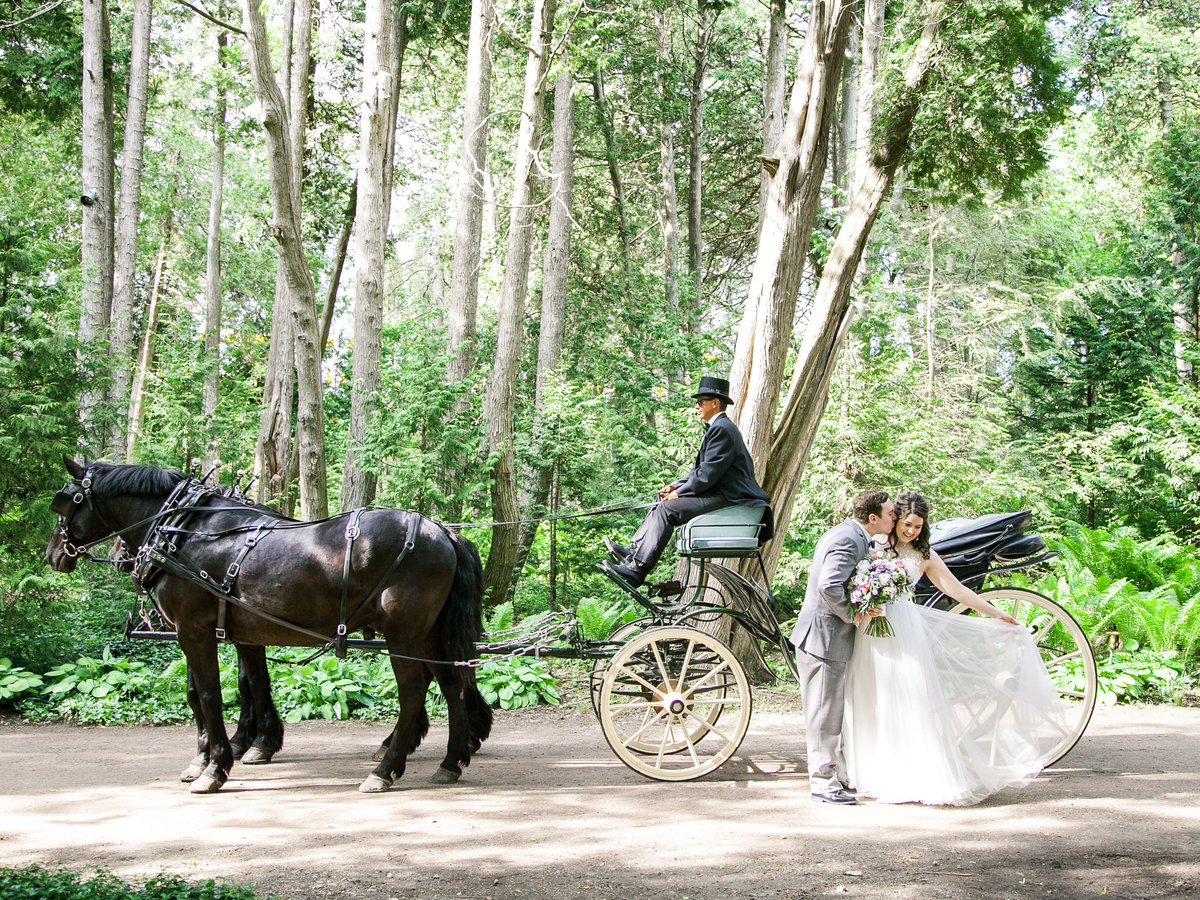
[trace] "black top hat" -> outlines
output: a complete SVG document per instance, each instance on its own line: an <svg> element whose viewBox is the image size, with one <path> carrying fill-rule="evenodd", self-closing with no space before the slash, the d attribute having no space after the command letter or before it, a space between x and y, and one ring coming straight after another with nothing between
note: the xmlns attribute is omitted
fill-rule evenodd
<svg viewBox="0 0 1200 900"><path fill-rule="evenodd" d="M700 380L699 386L692 398L697 399L705 397L718 397L726 403L733 403L729 392L730 386L728 380L704 375Z"/></svg>

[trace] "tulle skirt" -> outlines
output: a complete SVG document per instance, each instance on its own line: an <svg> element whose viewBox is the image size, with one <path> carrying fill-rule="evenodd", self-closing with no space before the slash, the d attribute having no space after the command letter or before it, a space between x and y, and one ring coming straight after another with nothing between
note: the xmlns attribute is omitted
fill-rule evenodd
<svg viewBox="0 0 1200 900"><path fill-rule="evenodd" d="M1050 680L1032 637L1023 629L989 618L954 614L899 601L886 607L894 636L872 639L860 628L847 674L844 737L846 761L852 785L861 793L887 803L913 802L934 805L973 805L1007 786L1026 783L1038 774L1068 730L1065 705Z"/></svg>

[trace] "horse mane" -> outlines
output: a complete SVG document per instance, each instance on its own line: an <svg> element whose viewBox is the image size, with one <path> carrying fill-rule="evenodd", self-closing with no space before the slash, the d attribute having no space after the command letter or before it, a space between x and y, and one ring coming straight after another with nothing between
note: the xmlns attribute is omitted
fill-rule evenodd
<svg viewBox="0 0 1200 900"><path fill-rule="evenodd" d="M106 492L120 493L147 496L159 496L170 493L187 475L177 470L152 468L148 466L129 464L112 464L102 463L97 465L93 477L97 477Z"/></svg>

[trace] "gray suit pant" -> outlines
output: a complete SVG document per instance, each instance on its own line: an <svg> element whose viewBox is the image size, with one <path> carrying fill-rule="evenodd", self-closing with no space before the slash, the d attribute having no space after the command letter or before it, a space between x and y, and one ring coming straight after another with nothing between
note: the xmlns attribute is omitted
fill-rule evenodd
<svg viewBox="0 0 1200 900"><path fill-rule="evenodd" d="M807 760L811 791L815 793L835 790L847 782L848 775L844 755L842 733L844 714L845 680L848 661L820 659L797 648L797 662L800 674L800 684L806 728Z"/></svg>
<svg viewBox="0 0 1200 900"><path fill-rule="evenodd" d="M675 528L702 514L733 505L719 494L709 494L701 496L683 496L664 501L657 501L652 505L643 522L633 537L629 546L636 566L644 575L651 571L668 545Z"/></svg>

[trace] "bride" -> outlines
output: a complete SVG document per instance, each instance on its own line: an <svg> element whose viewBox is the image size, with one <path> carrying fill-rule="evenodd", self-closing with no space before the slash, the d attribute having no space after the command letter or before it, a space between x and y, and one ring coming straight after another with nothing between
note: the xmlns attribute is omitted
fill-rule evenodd
<svg viewBox="0 0 1200 900"><path fill-rule="evenodd" d="M1063 703L1051 682L1031 635L1012 618L960 583L929 545L929 503L919 493L905 492L895 499L896 522L884 553L900 558L914 586L923 574L942 592L983 615L966 616L917 605L911 599L890 603L885 610L894 636L868 637L861 626L847 673L844 738L849 775L858 792L882 802L961 806L977 803L1007 786L1027 783L1037 775L1068 730Z"/></svg>

